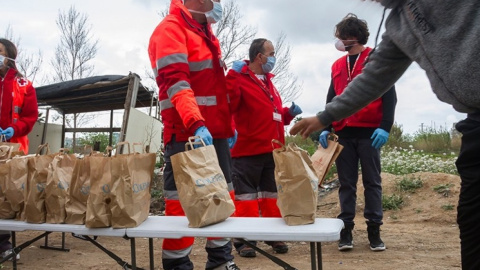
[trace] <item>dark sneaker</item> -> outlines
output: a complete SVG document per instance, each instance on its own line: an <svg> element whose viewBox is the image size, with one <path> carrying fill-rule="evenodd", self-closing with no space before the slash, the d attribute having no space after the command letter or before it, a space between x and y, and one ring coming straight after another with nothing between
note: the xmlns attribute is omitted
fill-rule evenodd
<svg viewBox="0 0 480 270"><path fill-rule="evenodd" d="M212 269L213 270L240 270L240 269L233 261L229 261L225 263Z"/></svg>
<svg viewBox="0 0 480 270"><path fill-rule="evenodd" d="M338 250L343 251L348 251L353 249L353 243L352 228L348 227L346 227L340 231L340 240L338 246Z"/></svg>
<svg viewBox="0 0 480 270"><path fill-rule="evenodd" d="M380 232L379 225L369 225L367 226L368 238L370 243L369 245L371 250L374 251L383 251L387 248L386 247L384 243L381 239L380 236Z"/></svg>
<svg viewBox="0 0 480 270"><path fill-rule="evenodd" d="M244 245L239 248L237 248L237 250L238 254L242 257L256 257L256 251L252 248L246 245Z"/></svg>
<svg viewBox="0 0 480 270"><path fill-rule="evenodd" d="M280 254L284 254L288 252L288 247L284 242L278 241L265 241L266 244L270 245L273 249L274 252Z"/></svg>

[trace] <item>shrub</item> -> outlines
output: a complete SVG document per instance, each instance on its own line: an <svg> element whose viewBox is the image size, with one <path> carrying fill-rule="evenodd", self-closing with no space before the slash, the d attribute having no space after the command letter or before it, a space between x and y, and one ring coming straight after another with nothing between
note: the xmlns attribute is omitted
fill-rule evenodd
<svg viewBox="0 0 480 270"><path fill-rule="evenodd" d="M404 202L403 195L393 194L389 196L385 195L382 195L382 206L384 210L397 210L399 209L403 206Z"/></svg>
<svg viewBox="0 0 480 270"><path fill-rule="evenodd" d="M404 177L403 179L396 183L396 187L398 191L405 192L413 192L417 189L422 187L423 186L423 182L420 178L414 179L416 178L410 178Z"/></svg>

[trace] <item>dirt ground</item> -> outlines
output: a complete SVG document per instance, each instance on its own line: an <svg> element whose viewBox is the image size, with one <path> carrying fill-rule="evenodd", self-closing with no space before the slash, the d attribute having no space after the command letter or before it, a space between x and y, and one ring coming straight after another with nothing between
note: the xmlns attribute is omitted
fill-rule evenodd
<svg viewBox="0 0 480 270"><path fill-rule="evenodd" d="M359 183L356 225L354 232L354 250L347 252L338 251L336 242L322 244L323 269L353 269L357 270L388 269L426 270L431 269L461 269L460 257L459 231L456 222L456 208L459 192L460 180L458 176L429 173L419 173L405 176L383 175L384 196L394 194L395 182L405 177L423 180L423 187L412 193L404 194L405 205L401 210L385 211L381 235L387 247L385 252L372 252L368 247L366 227L363 216L363 187ZM38 247L44 244L43 239L34 243L22 251L18 269L87 269L104 270L123 269L120 265L92 244L66 235L66 247L71 250L67 252L42 249ZM278 257L298 269L311 269L308 242L289 242L290 250L287 254L277 254ZM318 210L318 217L335 217L339 212L337 189L333 189L320 196ZM282 268L258 253L256 258L242 258L235 255L235 261L242 270L270 270ZM112 251L126 261L130 263L130 241L120 238L99 237L98 242ZM137 239L137 266L149 270L148 239ZM206 258L203 239L197 239L191 257L196 269L203 269ZM155 239L155 269L161 269L161 239ZM17 243L30 239L40 232L19 232L17 236ZM434 191L433 186L451 184L450 191L443 194ZM61 233L54 233L49 237L50 245L60 245ZM260 242L259 247L271 253L271 248ZM4 269L12 269L12 262L3 263Z"/></svg>

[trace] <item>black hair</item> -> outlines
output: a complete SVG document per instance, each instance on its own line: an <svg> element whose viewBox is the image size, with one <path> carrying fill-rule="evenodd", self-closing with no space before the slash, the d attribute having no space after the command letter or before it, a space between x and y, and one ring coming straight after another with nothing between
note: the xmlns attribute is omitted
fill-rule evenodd
<svg viewBox="0 0 480 270"><path fill-rule="evenodd" d="M253 40L249 49L249 58L250 62L253 62L258 54L259 53L264 53L264 45L266 41L268 41L267 39L263 38L260 38Z"/></svg>
<svg viewBox="0 0 480 270"><path fill-rule="evenodd" d="M359 44L365 45L367 43L369 35L370 34L368 29L367 22L358 18L355 14L349 13L335 26L335 36L340 39L343 40L351 39L353 37L357 38Z"/></svg>

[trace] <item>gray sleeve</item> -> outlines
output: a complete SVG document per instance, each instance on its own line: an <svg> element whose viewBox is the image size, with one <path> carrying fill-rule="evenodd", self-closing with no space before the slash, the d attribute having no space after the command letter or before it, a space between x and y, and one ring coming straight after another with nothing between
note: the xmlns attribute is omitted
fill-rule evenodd
<svg viewBox="0 0 480 270"><path fill-rule="evenodd" d="M381 42L377 48L370 54L368 62L365 66L361 74L356 77L348 86L341 95L337 96L329 103L325 106L325 110L321 113L318 113L317 116L321 123L326 126L330 125L334 121L338 121L347 117L358 111L388 91L403 74L412 62L390 39L387 34L384 34Z"/></svg>

